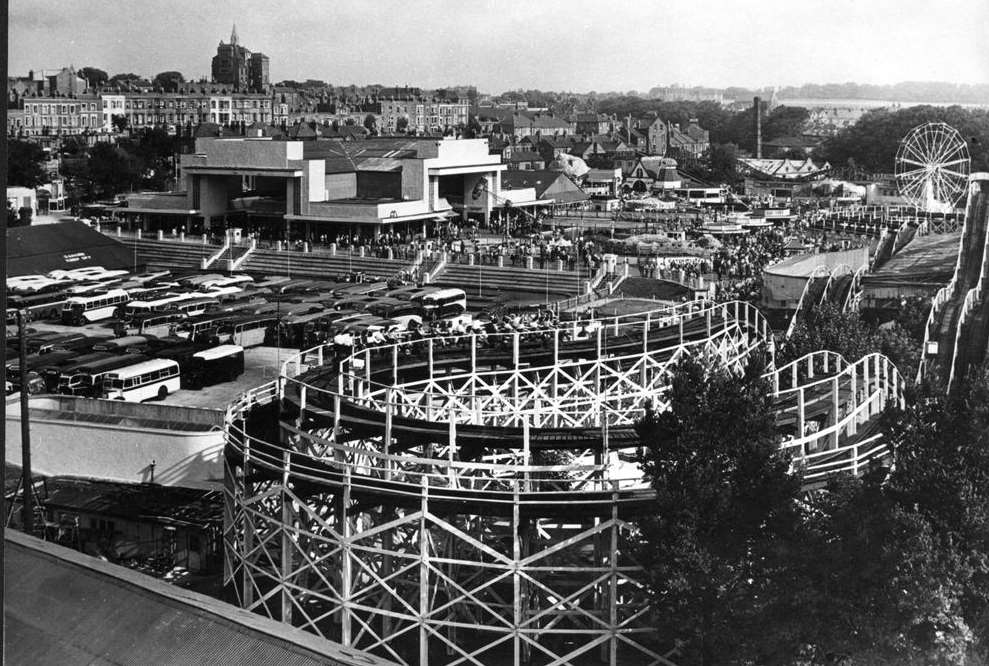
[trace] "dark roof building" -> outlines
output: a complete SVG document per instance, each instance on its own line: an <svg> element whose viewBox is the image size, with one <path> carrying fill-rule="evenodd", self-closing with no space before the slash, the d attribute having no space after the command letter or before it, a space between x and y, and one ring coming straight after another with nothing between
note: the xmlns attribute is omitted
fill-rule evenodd
<svg viewBox="0 0 989 666"><path fill-rule="evenodd" d="M120 243L80 222L70 221L56 224L7 228L8 258L8 274L12 276L45 273L58 269L64 270L89 266L101 266L108 269L133 268L133 254Z"/></svg>

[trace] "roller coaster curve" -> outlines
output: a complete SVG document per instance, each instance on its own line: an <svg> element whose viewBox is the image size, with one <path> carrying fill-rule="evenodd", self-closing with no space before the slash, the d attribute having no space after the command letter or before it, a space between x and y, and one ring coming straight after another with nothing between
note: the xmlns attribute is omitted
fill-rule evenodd
<svg viewBox="0 0 989 666"><path fill-rule="evenodd" d="M247 393L228 408L226 423L225 577L242 607L285 621L345 644L408 664L599 664L671 664L671 645L654 642L643 573L634 560L637 518L649 510L652 491L630 459L637 442L633 428L648 403L662 410L670 372L685 354L708 354L736 367L756 350L773 348L772 335L762 314L749 304L701 301L529 335L442 337L360 350L340 360L324 347L310 349L285 362L279 379ZM810 487L837 473L855 473L887 452L874 418L890 403L903 404L903 382L891 361L876 353L852 363L831 352L816 352L768 373L785 446Z"/></svg>

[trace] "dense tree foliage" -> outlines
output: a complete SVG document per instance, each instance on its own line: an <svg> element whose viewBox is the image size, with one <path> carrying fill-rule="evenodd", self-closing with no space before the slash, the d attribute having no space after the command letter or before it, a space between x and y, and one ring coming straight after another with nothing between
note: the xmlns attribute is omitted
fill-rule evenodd
<svg viewBox="0 0 989 666"><path fill-rule="evenodd" d="M140 168L137 160L133 155L117 145L109 143L99 142L91 149L86 164L85 180L89 183L88 191L98 198L110 197L118 193L130 190L140 181Z"/></svg>
<svg viewBox="0 0 989 666"><path fill-rule="evenodd" d="M753 367L738 377L719 366L688 359L677 368L671 382L669 411L648 414L638 430L645 449L643 467L657 494L655 509L642 523L642 557L656 606L656 626L662 639L681 641L681 661L702 664L788 664L862 666L885 664L962 666L986 663L989 652L989 373L975 372L959 396L917 394L902 411L894 407L883 419L884 436L892 451L891 466L873 466L862 478L836 477L825 490L801 498L773 435L773 415L766 385Z"/></svg>
<svg viewBox="0 0 989 666"><path fill-rule="evenodd" d="M646 543L640 554L652 589L657 628L662 636L680 639L680 661L707 665L734 661L760 663L791 658L797 653L783 641L766 639L785 631L791 611L786 579L778 574L787 563L779 559L787 550L780 546L797 538L799 480L789 473L789 459L780 451L769 386L760 376L764 368L758 361L750 364L740 378L727 368L687 358L680 364L669 389L670 410L648 413L638 429L644 448L643 467L656 492L655 508L640 524ZM780 620L776 625L762 621L770 617Z"/></svg>
<svg viewBox="0 0 989 666"><path fill-rule="evenodd" d="M733 143L711 145L708 154L708 167L706 180L710 182L734 184L738 179L737 165L738 151L737 145Z"/></svg>
<svg viewBox="0 0 989 666"><path fill-rule="evenodd" d="M33 188L49 181L44 167L47 155L40 145L32 141L26 141L11 139L8 143L7 165L8 171L8 183L13 186L19 186Z"/></svg>
<svg viewBox="0 0 989 666"><path fill-rule="evenodd" d="M912 301L904 304L905 318L881 323L875 316L865 317L857 311L842 312L841 308L831 303L825 303L814 309L810 316L798 321L792 334L778 345L776 362L781 365L814 351L826 349L840 354L851 363L869 353L879 352L890 358L905 375L912 375L918 366L928 304Z"/></svg>
<svg viewBox="0 0 989 666"><path fill-rule="evenodd" d="M99 142L85 153L63 159L62 172L73 198L82 201L101 199L138 188L158 191L169 189L173 175L175 155L180 152L182 139L170 135L162 129L149 129L116 143Z"/></svg>
<svg viewBox="0 0 989 666"><path fill-rule="evenodd" d="M809 111L805 108L797 106L788 106L782 105L773 109L763 121L763 137L768 140L786 137L799 136L803 131L805 125L809 119L810 115Z"/></svg>
<svg viewBox="0 0 989 666"><path fill-rule="evenodd" d="M176 92L185 80L182 74L177 71L167 71L156 74L152 81L154 86L168 92Z"/></svg>
<svg viewBox="0 0 989 666"><path fill-rule="evenodd" d="M126 81L140 80L144 78L137 74L133 73L118 73L109 78L108 83L111 85L121 82Z"/></svg>
<svg viewBox="0 0 989 666"><path fill-rule="evenodd" d="M89 86L95 88L105 85L109 78L107 72L101 69L93 67L83 67L78 72L79 75L88 82Z"/></svg>
<svg viewBox="0 0 989 666"><path fill-rule="evenodd" d="M365 117L363 121L363 126L368 130L371 135L377 135L377 120L374 115L369 113Z"/></svg>
<svg viewBox="0 0 989 666"><path fill-rule="evenodd" d="M927 122L944 122L957 129L967 143L972 159L972 171L983 171L989 169L989 109L968 109L958 106L945 107L925 106L916 106L898 110L880 109L867 112L853 125L842 130L824 143L821 154L836 167L847 166L874 172L893 172L895 157L899 144L912 128Z"/></svg>

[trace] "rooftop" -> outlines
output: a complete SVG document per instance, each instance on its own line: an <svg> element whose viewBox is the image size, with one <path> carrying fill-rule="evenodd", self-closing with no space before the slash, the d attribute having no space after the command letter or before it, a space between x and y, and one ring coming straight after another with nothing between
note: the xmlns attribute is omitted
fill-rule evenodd
<svg viewBox="0 0 989 666"><path fill-rule="evenodd" d="M194 592L178 588L145 575L12 530L5 531L6 607L7 628L5 657L12 663L76 664L81 663L144 664L186 663L251 664L362 666L384 666L390 662L322 639L317 636Z"/></svg>

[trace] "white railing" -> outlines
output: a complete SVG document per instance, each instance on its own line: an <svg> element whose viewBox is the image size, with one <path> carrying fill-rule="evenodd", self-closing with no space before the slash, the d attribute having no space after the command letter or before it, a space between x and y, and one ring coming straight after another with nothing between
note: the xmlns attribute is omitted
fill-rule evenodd
<svg viewBox="0 0 989 666"><path fill-rule="evenodd" d="M588 284L587 290L588 292L595 291L598 289L601 283L608 274L605 262L602 262Z"/></svg>
<svg viewBox="0 0 989 666"><path fill-rule="evenodd" d="M848 312L858 310L863 295L862 282L863 277L868 270L868 266L862 266L854 273L852 283L845 301L842 307L842 312Z"/></svg>
<svg viewBox="0 0 989 666"><path fill-rule="evenodd" d="M663 409L669 374L684 354L716 354L737 368L752 351L768 342L759 335L769 329L758 310L746 303L712 304L701 301L658 309L654 312L600 320L593 358L558 361L560 328L554 333L553 362L533 367L519 351L520 333L507 334L502 350L512 349L512 370L478 371L476 335L422 340L432 376L432 361L439 345L469 342L470 370L398 384L398 361L407 359L401 344L358 350L341 361L330 385L308 384L303 373L336 360L328 345L317 346L284 361L279 379L244 394L227 409L228 426L250 407L290 395L304 409L321 410L339 421L343 402L380 412L383 424L391 423L388 414L424 423L443 424L449 435L445 453L441 442L436 458L394 455L338 441L333 434L320 437L283 423L319 451L320 474L324 476L326 463L332 458L354 475L352 482L387 472L394 475L401 464L413 484L420 484L424 475L434 484L475 490L498 481L492 474L525 474L536 479L553 475L556 489L575 481L557 478L563 473L588 477L587 465L545 466L529 465L527 456L514 458L510 464L462 463L451 458L458 426L477 424L492 426L521 424L523 447L527 454L530 428L600 426L605 443L609 426L634 424L648 399L655 409ZM885 445L874 436L859 439L856 431L890 404L903 405L903 382L895 366L884 356L874 353L850 364L836 352L816 351L766 373L779 406L778 419L784 429L789 422L795 430L782 444L809 481L840 471L857 473L861 466L886 453ZM714 313L725 318L718 326L709 325L700 339L673 338L664 347L648 349L649 327L678 327ZM617 357L605 351L601 330L620 332L626 327L644 333L642 350ZM558 425L538 416L548 409L541 396L551 384L556 392L562 385L572 417ZM586 482L581 489L642 488L642 478L617 478L602 472L599 482ZM511 393L493 400L489 388L515 384ZM388 384L374 382L371 376L389 372L396 379ZM593 391L580 389L583 384L593 385ZM608 396L608 384L617 388ZM815 430L807 425L824 423Z"/></svg>
<svg viewBox="0 0 989 666"><path fill-rule="evenodd" d="M622 272L615 274L617 278L610 282L609 283L609 295L614 294L620 285L629 277L630 271L629 263L625 262L621 271Z"/></svg>
<svg viewBox="0 0 989 666"><path fill-rule="evenodd" d="M446 267L448 259L447 253L444 251L440 253L440 259L432 268L424 274L423 279L424 283L429 284L433 283L441 271Z"/></svg>
<svg viewBox="0 0 989 666"><path fill-rule="evenodd" d="M793 333L804 305L815 279L829 275L828 266L817 266L811 273L806 282L795 311L791 318L784 336L785 338L789 338Z"/></svg>
<svg viewBox="0 0 989 666"><path fill-rule="evenodd" d="M835 278L844 275L854 274L854 272L851 266L844 263L842 263L837 265L829 272L827 281L821 298L822 302L827 299L835 282Z"/></svg>
<svg viewBox="0 0 989 666"><path fill-rule="evenodd" d="M228 262L228 269L231 271L239 270L249 257L257 248L257 239L252 237L246 251L239 257Z"/></svg>
<svg viewBox="0 0 989 666"><path fill-rule="evenodd" d="M218 250L208 257L204 257L201 262L201 269L206 270L221 258L231 247L230 236L228 232L225 236L223 245Z"/></svg>

